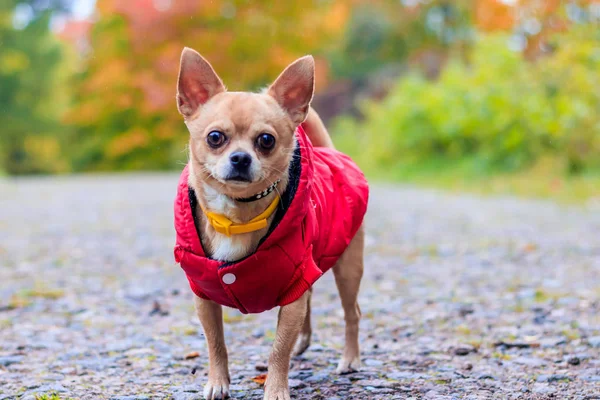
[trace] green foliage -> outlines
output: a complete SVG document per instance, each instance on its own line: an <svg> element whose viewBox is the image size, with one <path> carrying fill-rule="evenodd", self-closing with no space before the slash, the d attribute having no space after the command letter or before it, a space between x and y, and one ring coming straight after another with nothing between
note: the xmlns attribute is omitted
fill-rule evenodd
<svg viewBox="0 0 600 400"><path fill-rule="evenodd" d="M67 163L60 157L60 146L64 129L60 123L61 114L65 109L68 99L64 83L66 74L63 49L57 40L49 31L50 10L43 10L33 15L33 19L22 29L14 28L12 20L14 11L18 1L13 0L0 2L0 151L0 170L13 174L56 172L67 169Z"/></svg>
<svg viewBox="0 0 600 400"><path fill-rule="evenodd" d="M600 167L600 74L600 33L592 25L575 27L557 40L554 54L535 63L526 62L519 53L512 52L507 46L507 37L500 35L482 37L477 41L468 64L455 60L450 62L437 81L429 81L414 73L401 79L386 99L379 103L370 102L362 105L366 120L360 122L346 118L338 121L334 130L338 145L366 164L386 169L409 165L458 165L472 171L513 171L532 165L545 156L560 157L569 173Z"/></svg>
<svg viewBox="0 0 600 400"><path fill-rule="evenodd" d="M332 70L335 76L344 78L359 79L363 78L375 70L387 64L404 60L407 55L407 45L404 38L395 29L399 24L394 23L393 19L383 9L363 6L354 10L347 26L342 45L333 52L330 57L332 66Z"/></svg>
<svg viewBox="0 0 600 400"><path fill-rule="evenodd" d="M36 394L35 396L35 400L69 400L72 398L65 398L56 393L52 393L48 394L44 393L46 394Z"/></svg>
<svg viewBox="0 0 600 400"><path fill-rule="evenodd" d="M465 0L450 2L443 0L434 0L415 6L408 6L397 0L378 0L361 3L354 7L349 20L346 24L344 35L340 44L331 51L329 56L333 75L340 78L348 78L359 81L386 65L403 63L412 55L418 55L420 51L433 50L442 53L454 48L460 48L472 40L471 1Z"/></svg>

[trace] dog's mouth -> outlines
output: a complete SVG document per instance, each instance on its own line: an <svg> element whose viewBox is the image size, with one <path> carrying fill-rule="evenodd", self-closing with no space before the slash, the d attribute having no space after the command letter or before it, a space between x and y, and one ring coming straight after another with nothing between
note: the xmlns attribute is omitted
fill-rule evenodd
<svg viewBox="0 0 600 400"><path fill-rule="evenodd" d="M252 183L252 180L248 174L244 174L236 172L233 172L226 176L225 179L226 182L245 183Z"/></svg>

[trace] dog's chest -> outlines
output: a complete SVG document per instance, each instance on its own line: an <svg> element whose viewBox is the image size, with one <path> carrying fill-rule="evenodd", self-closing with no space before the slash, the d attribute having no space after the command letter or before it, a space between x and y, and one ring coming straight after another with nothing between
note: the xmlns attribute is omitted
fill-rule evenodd
<svg viewBox="0 0 600 400"><path fill-rule="evenodd" d="M245 257L254 251L261 237L255 233L229 236L214 233L216 234L208 234L202 238L203 246L209 254L206 254L213 259L230 262L239 260ZM227 197L208 187L204 189L208 207L218 213L226 214L229 207L233 206L232 201ZM204 231L207 232L209 228L207 223Z"/></svg>
<svg viewBox="0 0 600 400"><path fill-rule="evenodd" d="M211 253L211 258L224 261L234 261L239 260L250 254L254 247L251 239L248 235L227 237L223 235L216 235L210 240L210 244L205 247L210 248Z"/></svg>

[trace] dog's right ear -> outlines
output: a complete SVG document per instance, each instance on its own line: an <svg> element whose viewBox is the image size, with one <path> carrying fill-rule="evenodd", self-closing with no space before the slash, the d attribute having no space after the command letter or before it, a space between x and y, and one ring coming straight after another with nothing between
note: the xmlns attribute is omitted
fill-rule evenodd
<svg viewBox="0 0 600 400"><path fill-rule="evenodd" d="M177 95L177 104L179 112L186 118L190 117L205 103L216 94L226 91L225 86L212 67L199 53L192 49L185 47L181 55L180 68L178 80Z"/></svg>

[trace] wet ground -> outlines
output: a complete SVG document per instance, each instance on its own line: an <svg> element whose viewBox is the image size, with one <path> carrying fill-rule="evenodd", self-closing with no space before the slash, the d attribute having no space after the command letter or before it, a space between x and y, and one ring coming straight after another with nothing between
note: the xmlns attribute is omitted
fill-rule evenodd
<svg viewBox="0 0 600 400"><path fill-rule="evenodd" d="M344 376L333 375L343 341L342 316L331 273L317 282L313 301L314 341L306 353L292 362L290 377L293 399L600 399L600 209L562 207L551 203L503 198L485 199L400 187L375 186L367 220L366 270L359 300L364 314L361 325L362 371ZM172 203L178 176L171 174L96 176L0 181L0 399L33 399L41 394L57 393L63 399L197 399L207 376L205 344L184 275L172 257ZM229 345L233 398L262 399L262 388L251 379L262 373L274 335L276 311L245 317L230 309L226 313L226 339Z"/></svg>

